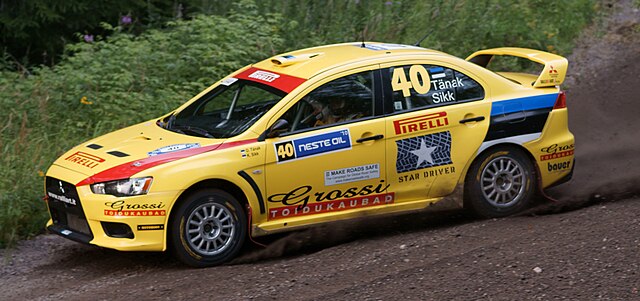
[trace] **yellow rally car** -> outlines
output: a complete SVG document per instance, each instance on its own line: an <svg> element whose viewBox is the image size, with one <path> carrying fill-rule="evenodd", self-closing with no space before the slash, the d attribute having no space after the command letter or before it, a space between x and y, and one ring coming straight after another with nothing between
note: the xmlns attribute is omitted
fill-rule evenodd
<svg viewBox="0 0 640 301"><path fill-rule="evenodd" d="M279 55L235 71L165 116L104 135L77 146L56 160L47 173L44 188L51 219L46 226L50 231L76 241L124 251L162 251L171 247L179 260L194 266L212 266L229 260L237 254L245 239L337 220L431 207L435 209L466 207L487 218L510 215L528 206L540 190L570 179L574 165L574 138L568 129L565 95L558 87L564 80L568 63L564 57L536 50L517 48L499 48L479 51L463 60L441 52L413 46L367 42L320 46ZM517 56L545 65L540 75L508 72L495 73L484 68L495 55ZM460 191L464 198L446 197Z"/></svg>

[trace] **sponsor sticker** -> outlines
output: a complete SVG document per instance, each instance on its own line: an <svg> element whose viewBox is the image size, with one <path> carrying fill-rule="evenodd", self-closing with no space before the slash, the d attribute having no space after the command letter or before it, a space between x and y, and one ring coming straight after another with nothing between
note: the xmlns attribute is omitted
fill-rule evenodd
<svg viewBox="0 0 640 301"><path fill-rule="evenodd" d="M445 175L452 174L456 172L455 166L451 165L453 166L439 167L427 170L420 172L415 172L408 174L400 175L398 178L398 183L409 182L422 179L420 178L426 179L432 177L436 177L441 175Z"/></svg>
<svg viewBox="0 0 640 301"><path fill-rule="evenodd" d="M451 155L451 135L449 131L445 131L436 133L399 140L396 141L397 149L396 169L398 173L406 172L421 169L444 165L452 164Z"/></svg>
<svg viewBox="0 0 640 301"><path fill-rule="evenodd" d="M64 159L68 161L84 166L88 168L93 168L97 166L101 163L105 161L105 159L99 157L94 155L89 154L84 152L79 151Z"/></svg>
<svg viewBox="0 0 640 301"><path fill-rule="evenodd" d="M563 161L565 162L553 163L547 163L549 172L560 172L568 170L571 168L571 161Z"/></svg>
<svg viewBox="0 0 640 301"><path fill-rule="evenodd" d="M551 154L546 154L541 156L541 161L543 161L561 158L569 156L571 156L574 154L574 150L566 150L568 151L563 151Z"/></svg>
<svg viewBox="0 0 640 301"><path fill-rule="evenodd" d="M149 216L165 216L166 214L166 210L104 210L104 215L107 216L140 216L144 217Z"/></svg>
<svg viewBox="0 0 640 301"><path fill-rule="evenodd" d="M160 230L164 230L164 225L162 224L153 224L149 225L137 225L137 230L140 231Z"/></svg>
<svg viewBox="0 0 640 301"><path fill-rule="evenodd" d="M296 139L274 144L278 164L279 163L311 156L346 150L351 149L351 139L349 129L344 129Z"/></svg>
<svg viewBox="0 0 640 301"><path fill-rule="evenodd" d="M325 178L325 186L335 185L340 184L359 181L373 179L380 177L380 165L377 163L373 164L344 168L333 170L329 170L324 172Z"/></svg>
<svg viewBox="0 0 640 301"><path fill-rule="evenodd" d="M236 78L241 79L248 80L268 85L275 88L288 93L292 91L301 84L305 82L305 79L301 78L271 71L262 70L254 67L252 67L237 75Z"/></svg>
<svg viewBox="0 0 640 301"><path fill-rule="evenodd" d="M148 152L148 156L154 156L183 150L200 147L200 143L189 143L185 144L176 144L163 147L150 152Z"/></svg>
<svg viewBox="0 0 640 301"><path fill-rule="evenodd" d="M229 86L234 83L239 79L235 78L226 78L221 81L221 85L228 86Z"/></svg>
<svg viewBox="0 0 640 301"><path fill-rule="evenodd" d="M336 212L345 210L369 207L391 204L394 202L394 193L387 193L385 194L379 194L332 201L319 203L313 203L303 207L297 206L290 206L270 209L268 219L273 220L284 218L331 212Z"/></svg>
<svg viewBox="0 0 640 301"><path fill-rule="evenodd" d="M543 161L561 158L574 155L574 144L566 145L562 145L554 144L550 146L542 148L540 152L544 153L540 156L540 160Z"/></svg>
<svg viewBox="0 0 640 301"><path fill-rule="evenodd" d="M104 210L104 215L107 216L165 216L166 214L165 206L162 202L154 203L146 203L138 204L140 203L131 204L127 203L123 200L112 202L105 202L104 205L109 208Z"/></svg>
<svg viewBox="0 0 640 301"><path fill-rule="evenodd" d="M359 187L351 187L347 189L337 189L326 192L324 191L313 191L313 187L308 185L298 187L286 193L275 194L268 197L268 201L271 203L280 203L286 206L291 206L296 205L300 209L312 203L322 203L342 199L349 199L357 197L378 194L385 194L390 185L385 184L384 180L380 180L380 182L375 186L371 184Z"/></svg>
<svg viewBox="0 0 640 301"><path fill-rule="evenodd" d="M61 202L66 203L73 206L77 205L77 201L75 199L67 197L63 195L58 195L51 192L47 192L48 197L49 197L56 200Z"/></svg>
<svg viewBox="0 0 640 301"><path fill-rule="evenodd" d="M250 78L256 79L260 81L264 81L270 83L279 78L281 76L277 74L270 72L259 70L257 70L247 76Z"/></svg>
<svg viewBox="0 0 640 301"><path fill-rule="evenodd" d="M445 126L449 124L448 122L447 113L443 111L444 112L440 112L412 117L393 121L395 133L396 135L407 133L415 132Z"/></svg>

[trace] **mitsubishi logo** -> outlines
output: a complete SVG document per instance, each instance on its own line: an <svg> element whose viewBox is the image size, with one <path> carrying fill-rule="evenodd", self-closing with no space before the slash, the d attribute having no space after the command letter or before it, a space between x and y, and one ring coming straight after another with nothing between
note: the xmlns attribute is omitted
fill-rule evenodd
<svg viewBox="0 0 640 301"><path fill-rule="evenodd" d="M61 181L59 181L59 189L62 194L66 193L65 192L64 187L63 189L63 185Z"/></svg>

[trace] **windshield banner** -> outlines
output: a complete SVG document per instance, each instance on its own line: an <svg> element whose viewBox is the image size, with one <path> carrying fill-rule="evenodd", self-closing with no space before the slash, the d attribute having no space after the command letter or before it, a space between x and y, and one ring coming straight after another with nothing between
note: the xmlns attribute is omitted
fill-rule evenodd
<svg viewBox="0 0 640 301"><path fill-rule="evenodd" d="M305 79L296 77L271 71L262 70L254 67L252 67L235 76L236 78L248 80L268 85L275 88L285 92L289 93L301 84L307 80Z"/></svg>

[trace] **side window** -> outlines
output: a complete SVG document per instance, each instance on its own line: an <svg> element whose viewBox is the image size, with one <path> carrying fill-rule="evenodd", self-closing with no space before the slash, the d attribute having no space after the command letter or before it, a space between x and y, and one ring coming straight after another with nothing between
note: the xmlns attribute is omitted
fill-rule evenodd
<svg viewBox="0 0 640 301"><path fill-rule="evenodd" d="M394 112L409 110L426 107L466 101L478 100L484 98L484 90L480 84L465 74L449 68L433 65L417 65L398 66L389 68L389 77L391 81L393 108Z"/></svg>
<svg viewBox="0 0 640 301"><path fill-rule="evenodd" d="M373 71L358 73L339 78L324 84L303 97L300 101L286 112L281 118L286 120L289 124L289 131L295 131L315 127L325 126L340 123L345 123L362 118L373 116L374 112L374 104Z"/></svg>

